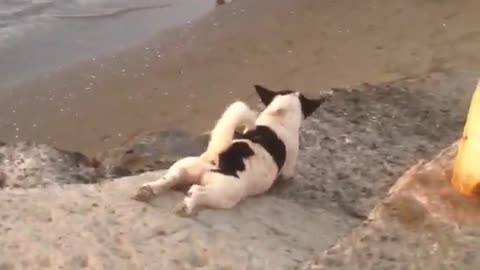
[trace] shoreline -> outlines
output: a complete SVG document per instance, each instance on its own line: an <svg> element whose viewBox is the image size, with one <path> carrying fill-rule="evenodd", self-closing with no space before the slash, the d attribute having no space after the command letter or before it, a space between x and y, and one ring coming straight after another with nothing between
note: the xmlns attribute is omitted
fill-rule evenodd
<svg viewBox="0 0 480 270"><path fill-rule="evenodd" d="M142 0L130 4L117 1L105 0L97 5L92 0L83 4L76 2L77 8L67 7L68 3L62 8L61 1L52 1L49 8L35 12L25 19L28 23L17 22L9 24L0 30L0 79L3 88L20 82L24 82L36 77L45 77L52 73L60 72L66 67L78 65L85 60L112 55L149 41L161 32L199 19L214 10L216 6L213 0L185 0L173 2L172 0L160 0L155 3L148 0Z"/></svg>
<svg viewBox="0 0 480 270"><path fill-rule="evenodd" d="M118 145L145 130L183 129L195 133L208 130L225 106L238 99L251 103L255 101L253 84L264 84L273 88L293 88L314 95L327 88L385 81L422 74L439 69L480 70L480 58L476 53L480 47L480 36L476 26L475 10L480 9L480 2L464 1L461 7L448 3L426 3L419 5L413 0L396 3L371 2L367 5L344 0L335 2L268 0L260 2L244 0L223 5L207 16L193 23L160 32L159 36L143 44L109 56L77 64L36 80L23 83L0 96L0 139L7 142L30 140L84 153L92 156Z"/></svg>

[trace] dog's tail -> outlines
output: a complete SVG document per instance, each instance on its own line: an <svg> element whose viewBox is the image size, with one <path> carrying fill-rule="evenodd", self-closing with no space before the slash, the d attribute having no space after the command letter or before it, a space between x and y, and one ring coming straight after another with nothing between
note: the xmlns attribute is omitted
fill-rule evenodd
<svg viewBox="0 0 480 270"><path fill-rule="evenodd" d="M257 117L257 113L249 108L245 103L238 101L231 104L224 112L216 124L210 135L210 140L206 151L202 154L202 158L210 162L212 162L216 160L220 154L230 146L233 140L236 129L242 126L247 129L253 129L255 126L255 122Z"/></svg>

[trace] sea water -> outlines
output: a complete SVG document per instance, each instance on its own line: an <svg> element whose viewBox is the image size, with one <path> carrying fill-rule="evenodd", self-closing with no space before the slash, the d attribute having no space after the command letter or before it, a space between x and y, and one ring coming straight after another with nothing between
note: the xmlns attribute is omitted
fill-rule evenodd
<svg viewBox="0 0 480 270"><path fill-rule="evenodd" d="M0 86L16 80L23 80L27 77L66 65L75 61L135 45L144 41L153 35L164 29L192 21L204 15L213 9L215 5L215 0L0 0Z"/></svg>

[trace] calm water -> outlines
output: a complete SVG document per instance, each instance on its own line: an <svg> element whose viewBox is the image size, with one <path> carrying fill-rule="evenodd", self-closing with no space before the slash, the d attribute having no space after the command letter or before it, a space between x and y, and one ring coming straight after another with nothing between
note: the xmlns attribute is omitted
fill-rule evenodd
<svg viewBox="0 0 480 270"><path fill-rule="evenodd" d="M173 26L183 24L198 18L212 10L215 5L215 0L0 0L0 77L1 85L18 80L66 65L72 62L134 45L144 41L159 31Z"/></svg>

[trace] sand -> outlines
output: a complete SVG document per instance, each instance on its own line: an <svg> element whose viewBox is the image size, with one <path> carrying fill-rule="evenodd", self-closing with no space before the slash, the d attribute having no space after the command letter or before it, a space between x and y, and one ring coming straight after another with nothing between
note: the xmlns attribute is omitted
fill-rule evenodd
<svg viewBox="0 0 480 270"><path fill-rule="evenodd" d="M87 61L33 81L28 80L0 97L0 138L8 142L30 139L66 149L80 150L91 156L124 142L123 147L138 149L131 141L147 131L182 127L196 133L207 130L228 102L241 98L255 104L252 85L261 82L273 88L293 87L314 96L332 87L338 88L326 104L302 128L301 156L294 181L280 182L268 194L250 200L229 211L206 210L190 220L173 215L171 209L183 196L179 193L167 193L148 205L128 199L140 184L159 177L163 170L95 184L72 184L61 187L50 181L40 182L47 187L26 189L9 186L10 175L2 175L8 188L0 190L0 203L2 240L0 244L0 269L297 269L308 261L310 269L320 269L325 266L341 268L370 266L379 267L428 265L433 269L445 266L442 259L451 266L479 265L470 253L478 248L478 232L441 230L447 238L460 235L459 241L435 243L436 239L391 220L366 220L378 206L398 177L420 159L429 159L459 137L479 66L478 49L480 40L476 15L479 5L476 1L331 1L243 0L222 6L208 17L189 26L174 29L145 44L114 55ZM43 166L23 167L31 180L53 173L63 173L64 161L44 159L48 162L59 162L58 170L38 170ZM9 155L0 157L0 165L16 168ZM453 243L460 249L446 249L431 253L443 243ZM375 233L399 233L391 239ZM140 160L148 167L151 160ZM74 176L68 182L80 181Z"/></svg>
<svg viewBox="0 0 480 270"><path fill-rule="evenodd" d="M365 82L373 83L422 74L432 70L453 69L464 71L478 71L480 60L477 53L480 43L476 10L480 4L474 0L465 0L460 2L407 0L403 1L325 1L303 0L294 1L272 0L259 1L243 0L221 6L207 17L193 23L160 33L159 37L139 46L115 54L88 60L33 81L28 80L10 91L4 91L0 99L0 138L7 141L30 139L93 155L110 148L145 130L185 128L196 133L210 129L213 121L229 102L239 99L254 102L252 84L261 83L273 88L295 88L314 95L330 87L355 85Z"/></svg>
<svg viewBox="0 0 480 270"><path fill-rule="evenodd" d="M479 246L478 219L478 202L464 202L456 196L443 196L443 187L449 187L448 176L456 146L449 147L461 134L469 99L476 83L475 76L461 72L443 72L421 77L376 84L364 84L351 88L337 89L318 111L304 123L301 132L301 149L295 177L289 180L280 179L268 193L245 201L230 210L202 210L195 216L186 219L175 215L173 209L185 195L177 191L165 192L149 205L129 199L141 184L158 178L165 172L151 167L158 160L174 158L194 142L187 136L149 132L112 152L113 162L135 175L113 179L92 179L94 184L85 184L85 176L92 176L91 165L82 155L57 150L45 145L0 146L0 172L7 172L4 189L0 190L0 203L2 240L0 244L0 269L293 269L384 269L410 269L421 266L425 269L475 269L479 262L474 255ZM421 162L402 176L411 166L424 159L429 160L447 146L446 151L430 163ZM21 185L22 179L15 178L15 174L24 175L28 185ZM154 170L144 174L136 174L143 164L143 170ZM163 155L155 155L161 152L165 143L169 146ZM424 173L434 165L435 173Z"/></svg>
<svg viewBox="0 0 480 270"><path fill-rule="evenodd" d="M187 219L176 216L171 210L181 198L178 194L167 193L149 206L126 198L142 183L159 177L161 172L121 179L101 186L72 186L62 189L49 188L27 192L15 191L0 192L2 220L1 228L2 234L0 265L11 265L10 269L104 269L264 269L294 269L300 262L313 255L314 250L328 248L342 232L346 232L350 225L338 216L323 210L306 209L287 201L270 197L254 199L241 206L237 211L206 212L194 219ZM320 224L337 234L316 234ZM276 213L276 219L270 218L270 213ZM20 235L18 230L25 230ZM298 223L301 218L304 222Z"/></svg>

